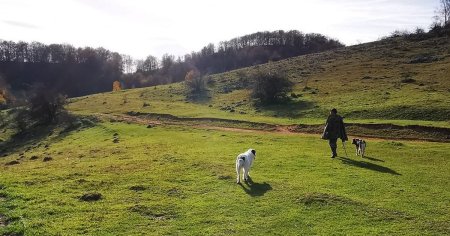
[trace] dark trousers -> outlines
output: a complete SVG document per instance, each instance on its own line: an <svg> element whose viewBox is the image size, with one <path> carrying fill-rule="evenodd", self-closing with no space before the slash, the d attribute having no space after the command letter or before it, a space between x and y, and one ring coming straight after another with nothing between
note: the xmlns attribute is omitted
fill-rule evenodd
<svg viewBox="0 0 450 236"><path fill-rule="evenodd" d="M337 138L333 139L329 139L329 145L331 149L333 156L337 156L337 150L336 152L337 146Z"/></svg>

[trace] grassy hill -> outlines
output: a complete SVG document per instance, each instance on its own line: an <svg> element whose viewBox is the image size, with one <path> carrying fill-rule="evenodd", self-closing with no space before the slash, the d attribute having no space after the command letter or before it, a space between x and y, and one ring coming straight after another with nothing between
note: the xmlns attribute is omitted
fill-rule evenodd
<svg viewBox="0 0 450 236"><path fill-rule="evenodd" d="M198 100L187 99L183 83L92 95L72 99L66 108L80 118L49 127L36 127L37 131L15 136L11 111L0 111L0 235L331 235L447 235L450 231L450 142L444 137L435 142L394 139L411 137L398 131L399 127L415 127L411 140L435 132L448 132L450 116L450 40L443 38L420 41L407 41L397 38L267 64L211 76L208 95ZM268 106L255 105L248 88L248 74L257 69L284 71L295 84L294 92L297 96L290 103ZM317 135L331 107L337 107L346 118L350 134L375 134L376 138L368 138L367 157L354 157L354 148L348 144L346 152L339 143L339 158L329 159L329 145ZM249 148L257 149L257 157L251 172L252 181L239 185L235 183L234 157Z"/></svg>
<svg viewBox="0 0 450 236"><path fill-rule="evenodd" d="M295 123L314 124L322 123L331 107L336 107L346 118L347 122L366 123L390 123L403 125L410 124L449 127L450 112L450 41L447 37L420 41L410 41L399 38L395 38L316 54L308 55L211 76L208 96L198 101L187 100L183 83L139 89L126 90L118 93L106 93L73 99L68 109L80 114L141 112L170 114L183 117L209 117L242 120L275 124L291 124ZM254 106L248 87L248 74L258 69L265 70L273 70L285 72L290 79L296 83L293 93L299 96L289 103L269 106Z"/></svg>

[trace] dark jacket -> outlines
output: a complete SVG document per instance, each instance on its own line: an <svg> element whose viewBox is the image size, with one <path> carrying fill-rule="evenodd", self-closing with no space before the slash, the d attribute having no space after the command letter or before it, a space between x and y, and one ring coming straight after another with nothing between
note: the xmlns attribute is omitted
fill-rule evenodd
<svg viewBox="0 0 450 236"><path fill-rule="evenodd" d="M347 141L348 139L342 117L336 114L332 114L328 116L325 128L322 137L322 139L335 139L339 138L343 141Z"/></svg>

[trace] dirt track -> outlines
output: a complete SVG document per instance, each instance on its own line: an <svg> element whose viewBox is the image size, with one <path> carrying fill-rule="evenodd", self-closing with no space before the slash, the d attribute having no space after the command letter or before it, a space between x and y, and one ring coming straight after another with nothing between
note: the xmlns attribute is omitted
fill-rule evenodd
<svg viewBox="0 0 450 236"><path fill-rule="evenodd" d="M148 125L180 125L218 130L246 132L259 132L263 133L272 132L288 134L320 134L323 130L323 125L278 125L245 121L221 119L215 118L183 118L165 114L130 112L129 113L120 115L106 114L98 114L99 117L108 119L112 121L118 121ZM346 127L349 136L358 137L366 137L397 140L417 140L439 142L450 142L450 128L431 127L414 125L404 126L389 124L363 124L347 123Z"/></svg>

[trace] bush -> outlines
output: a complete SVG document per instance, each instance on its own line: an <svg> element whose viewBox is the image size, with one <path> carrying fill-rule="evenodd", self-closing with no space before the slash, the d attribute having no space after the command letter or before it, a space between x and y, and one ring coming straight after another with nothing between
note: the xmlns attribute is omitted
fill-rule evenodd
<svg viewBox="0 0 450 236"><path fill-rule="evenodd" d="M437 24L439 23L435 23L430 27L429 34L430 34L436 37L449 36L450 34L450 24L443 25Z"/></svg>
<svg viewBox="0 0 450 236"><path fill-rule="evenodd" d="M206 91L206 81L207 77L201 76L199 72L194 70L192 70L188 72L185 77L185 83L190 94L200 94Z"/></svg>
<svg viewBox="0 0 450 236"><path fill-rule="evenodd" d="M46 124L50 123L55 122L59 114L64 111L64 105L66 101L65 96L59 94L55 94L43 91L39 91L33 95L29 101L29 110L31 118L32 118L42 123Z"/></svg>
<svg viewBox="0 0 450 236"><path fill-rule="evenodd" d="M35 87L32 91L28 93L24 99L20 101L17 101L17 105L23 103L22 107L17 107L15 110L15 118L17 126L20 132L25 131L35 125L55 123L63 114L67 114L64 108L66 101L66 97L60 94L48 91L43 87Z"/></svg>
<svg viewBox="0 0 450 236"><path fill-rule="evenodd" d="M284 74L277 72L265 72L259 71L253 76L254 82L252 93L252 97L258 99L263 103L274 103L282 101L289 99L287 93L291 91L293 84Z"/></svg>

